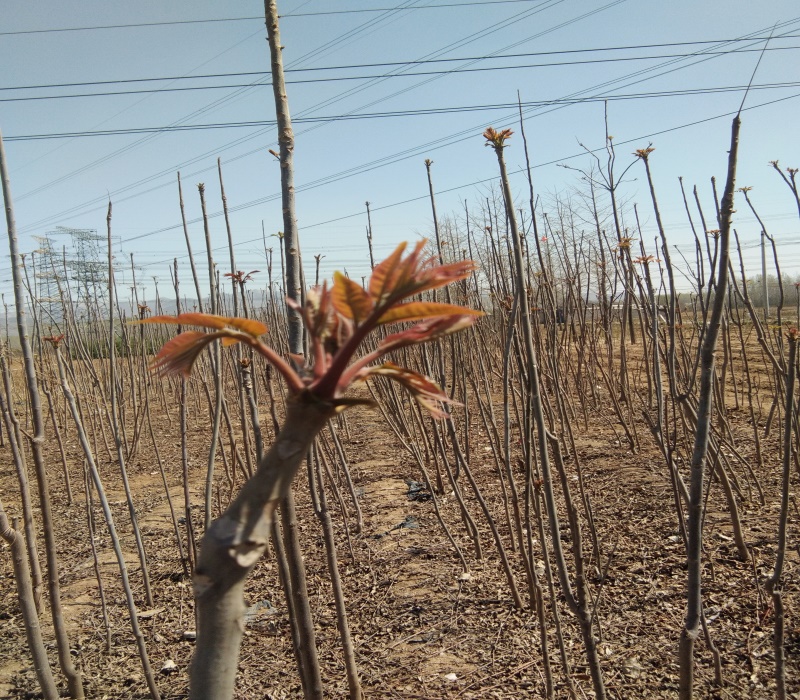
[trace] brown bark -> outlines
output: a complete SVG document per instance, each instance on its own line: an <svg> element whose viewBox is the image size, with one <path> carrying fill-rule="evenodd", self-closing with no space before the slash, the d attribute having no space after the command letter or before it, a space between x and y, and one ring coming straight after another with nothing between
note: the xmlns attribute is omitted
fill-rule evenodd
<svg viewBox="0 0 800 700"><path fill-rule="evenodd" d="M198 618L197 646L191 669L190 698L194 700L221 700L232 697L241 640L244 629L244 607L243 592L245 580L266 549L269 540L273 513L278 504L288 493L295 475L318 433L334 413L333 407L304 394L289 401L286 420L272 447L262 460L254 476L245 483L240 493L223 515L214 520L203 539L194 581Z"/></svg>
<svg viewBox="0 0 800 700"><path fill-rule="evenodd" d="M34 662L34 667L43 697L47 700L58 700L59 696L52 673L42 637L41 630L28 563L24 539L17 529L17 522L10 524L0 503L0 536L10 545L18 598L29 648Z"/></svg>
<svg viewBox="0 0 800 700"><path fill-rule="evenodd" d="M42 447L44 440L44 423L35 367L24 318L24 299L13 205L2 137L0 133L0 177L5 205L15 302L18 336L23 355L23 360L33 423L33 437L30 442L32 456L36 473L45 543L51 611L61 669L67 679L70 696L78 700L82 700L84 696L82 679L72 660L61 605L56 541L51 506L49 488Z"/></svg>

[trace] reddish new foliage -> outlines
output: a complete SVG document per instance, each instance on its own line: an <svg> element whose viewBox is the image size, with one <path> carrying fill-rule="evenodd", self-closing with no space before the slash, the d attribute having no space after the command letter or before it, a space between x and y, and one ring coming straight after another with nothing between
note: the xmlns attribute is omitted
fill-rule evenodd
<svg viewBox="0 0 800 700"><path fill-rule="evenodd" d="M433 256L424 254L425 241L421 241L404 257L406 243L401 244L386 260L376 266L366 289L339 273L335 273L332 289L325 284L308 291L305 306L287 300L302 316L310 341L310 357L292 357L302 369L298 372L287 361L259 339L268 329L256 320L193 313L148 318L134 323L168 323L200 326L211 331L186 331L167 342L152 362L152 368L163 373L181 373L188 376L195 361L204 348L219 337L225 345L244 342L265 357L285 378L290 392L297 394L304 392L342 408L353 404L343 396L349 387L372 376L384 376L399 382L426 408L437 416L443 415L436 402L448 402L448 397L432 380L389 362L374 364L388 353L397 349L434 340L472 325L481 312L456 305L408 299L468 277L475 268L472 260L440 265ZM373 352L356 359L358 348L371 331L382 325L412 321L419 323L386 337Z"/></svg>

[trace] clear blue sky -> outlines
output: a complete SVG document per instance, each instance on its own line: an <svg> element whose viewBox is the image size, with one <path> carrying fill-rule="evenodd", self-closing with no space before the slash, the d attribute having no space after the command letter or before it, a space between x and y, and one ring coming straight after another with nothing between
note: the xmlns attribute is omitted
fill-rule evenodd
<svg viewBox="0 0 800 700"><path fill-rule="evenodd" d="M313 255L323 254L322 276L344 267L356 279L368 272L365 201L371 201L377 258L400 241L432 232L423 159L432 158L439 216L462 212L465 198L476 208L496 174L496 160L480 136L486 126L517 128L515 109L477 109L516 102L550 101L571 96L609 98L609 118L622 168L633 150L654 143L653 166L669 240L692 251L677 178L700 187L708 216L712 210L709 177L724 181L731 116L742 100L742 91L707 91L746 85L770 30L779 23L754 83L785 85L752 91L746 106L775 103L744 112L738 185L754 186L751 196L780 247L782 266L792 274L800 272L800 224L791 194L767 164L777 158L785 166L800 166L797 114L800 103L800 6L788 0L753 2L594 0L494 0L281 0L279 7L291 111L295 119L297 210L308 279L313 277ZM66 3L6 0L0 6L0 127L5 138L22 252L37 248L34 238L60 226L105 230L106 199L111 195L116 257L125 263L132 252L150 300L154 275L164 296L170 295L168 266L178 256L184 293L191 294L174 172L181 170L189 220L201 215L195 183L205 182L210 213L221 211L215 159L221 156L239 270L265 269L261 232L262 220L268 237L282 228L278 164L266 150L276 146L273 125L16 141L19 136L274 120L273 94L266 74L184 80L185 76L269 71L262 3L251 0L227 3L193 0ZM535 166L536 189L545 197L579 184L575 175L555 164L589 167L578 141L590 148L603 147L603 102L598 100L578 104L527 108L526 127ZM642 166L636 165L621 190L625 199L639 204L648 244L656 233ZM757 243L760 229L741 199L735 224L744 242ZM225 272L229 265L223 218L210 220L216 260ZM192 87L204 89L57 99L15 100L21 98ZM525 164L520 139L515 137L506 153L512 171ZM25 89L21 87L174 77L170 80ZM202 224L191 223L190 232L199 264L204 250ZM0 291L10 298L8 255L0 257ZM688 90L701 94L613 99L620 96ZM757 249L748 248L749 273L757 273ZM517 174L511 184L525 198L525 179ZM95 28L135 23L152 26ZM406 113L447 109L439 114ZM577 51L642 46L623 50ZM42 31L91 27L80 31Z"/></svg>

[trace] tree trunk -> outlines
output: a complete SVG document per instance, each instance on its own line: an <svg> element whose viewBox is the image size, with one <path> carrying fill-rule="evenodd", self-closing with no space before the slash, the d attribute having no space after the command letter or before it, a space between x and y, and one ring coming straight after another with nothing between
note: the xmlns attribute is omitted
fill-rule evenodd
<svg viewBox="0 0 800 700"><path fill-rule="evenodd" d="M199 560L194 579L198 619L197 646L191 668L190 697L194 700L224 700L232 697L241 640L244 629L244 607L243 591L246 578L267 547L273 513L280 500L286 496L296 473L318 433L334 413L333 407L307 396L290 398L285 422L272 447L263 459L253 477L246 482L238 496L224 514L214 521L202 540Z"/></svg>
<svg viewBox="0 0 800 700"><path fill-rule="evenodd" d="M276 0L265 0L265 13L271 62L271 69L277 121L281 179L283 221L284 227L282 240L285 252L286 270L286 295L296 301L300 300L302 283L299 240L295 210L295 194L293 180L293 165L294 139L284 78L277 6ZM289 345L291 353L302 354L302 342L303 326L301 317L296 310L288 307Z"/></svg>
<svg viewBox="0 0 800 700"><path fill-rule="evenodd" d="M687 554L688 579L687 584L687 612L679 646L679 663L680 667L679 696L682 700L691 700L693 696L694 674L694 645L700 631L702 608L701 574L702 570L702 524L705 467L708 449L711 416L716 343L723 312L728 279L728 253L733 205L740 122L738 114L733 120L727 179L722 205L717 287L707 332L700 351L701 373L695 439L691 463L690 498L687 528L688 541Z"/></svg>

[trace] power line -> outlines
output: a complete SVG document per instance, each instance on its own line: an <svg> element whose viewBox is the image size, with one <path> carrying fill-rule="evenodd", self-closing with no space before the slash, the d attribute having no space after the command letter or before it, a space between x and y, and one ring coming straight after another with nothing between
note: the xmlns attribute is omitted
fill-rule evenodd
<svg viewBox="0 0 800 700"><path fill-rule="evenodd" d="M288 64L285 68L290 68L305 60L323 55L339 46L340 42L351 41L366 31L391 21L391 13L385 12L341 34ZM136 141L81 166L18 197L18 201L39 193L53 186L115 158L157 137L158 133L143 136ZM250 87L237 90L213 101L173 122L171 125L185 123L217 108L247 93ZM213 153L216 155L243 142L253 139L266 133L266 128L205 152L185 163L191 164ZM405 5L414 6L420 0L406 0ZM148 177L138 183L146 182ZM171 167L167 172L175 170ZM249 36L255 36L259 31Z"/></svg>
<svg viewBox="0 0 800 700"><path fill-rule="evenodd" d="M137 23L106 25L101 25L82 27L74 27L56 28L33 30L21 30L4 32L0 32L0 36L28 35L102 30L167 26L200 24L243 21L264 20L264 16L249 16L247 17L238 17L195 20L185 20L158 22Z"/></svg>
<svg viewBox="0 0 800 700"><path fill-rule="evenodd" d="M331 176L321 178L309 186L318 186L327 182L331 182L357 172L364 172L412 157L416 153L425 152L472 137L477 126L428 142L402 152L381 158L371 162L354 167ZM267 131L267 128L256 131L254 134L236 139L224 145L176 165L111 192L111 196L115 196L168 175L173 175L174 171L199 162L208 155L217 155L221 152L261 135ZM103 196L70 208L25 226L25 231L57 220L65 216L94 211L86 208L105 200L107 196ZM659 65L604 82L566 96L568 98L573 98L597 89L608 87L627 79L645 74L676 63L684 59L674 59ZM121 201L140 196L165 186L161 184L116 200ZM236 156L227 162L231 162L266 150L264 145ZM759 29L737 39L737 41L749 40L755 42L753 38L763 33L765 29ZM69 176L63 177L28 193L22 197L35 194L50 185L61 181ZM708 49L704 49L697 52L696 56L701 60L712 60L714 55L703 58ZM797 22L798 18L779 23L778 28L786 27ZM206 167L189 174L189 178L205 172ZM562 108L566 105L553 106L550 111ZM91 166L84 166L82 170Z"/></svg>
<svg viewBox="0 0 800 700"><path fill-rule="evenodd" d="M530 19L567 1L565 0L542 0L533 7L522 11L483 27L479 30L428 53L420 58L425 59L437 58L449 54L472 43L483 40L497 32ZM601 12L627 0L613 0L605 5L578 16L574 16L559 24L549 26L523 41L507 45L494 51L491 55L497 55L510 50L523 43L549 34L593 14ZM367 81L317 104L312 110L318 111L379 85L388 78L380 78ZM367 103L352 109L351 112L368 109L381 102L392 99L409 91L416 89L442 77L438 76L421 80L415 84L389 94L381 96ZM410 70L408 66L394 69L391 73L402 73ZM306 131L320 127L315 126ZM305 116L304 112L297 116Z"/></svg>
<svg viewBox="0 0 800 700"><path fill-rule="evenodd" d="M771 37L751 37L746 39L738 38L683 42L673 42L650 44L629 45L507 54L496 54L450 58L442 58L388 62L353 64L307 68L285 68L285 74L373 68L378 68L472 61L497 60L507 58L523 58L572 54L598 53L615 51L686 46L768 40ZM150 82L247 77L270 77L269 71L247 71L212 74L135 78L99 81L93 81L0 87L0 91L8 91L74 87L83 87ZM631 57L636 59L691 56L693 53L659 56ZM786 34L771 40L798 38L800 34ZM794 49L799 47L778 47L768 46L766 50ZM754 49L744 48L741 52L760 52L764 49ZM573 63L549 63L541 65L573 65ZM732 49L726 53L738 51Z"/></svg>
<svg viewBox="0 0 800 700"><path fill-rule="evenodd" d="M477 127L471 127L444 138L440 138L397 153L364 163L305 184L302 189L312 189L331 182L336 182L356 174L368 172L375 169L400 162L424 153L474 137ZM105 202L107 198L104 196L69 209L25 227L27 229L34 228L76 212L85 213L94 210L84 208L100 201ZM146 178L111 193L114 196L166 175L174 175L174 170L197 162L202 159L198 157L173 168L169 168L150 178ZM116 200L116 202L123 202L162 188L164 185L156 184L149 188ZM274 194L244 205L240 208L246 208L277 199L280 194ZM228 162L234 161L265 150L263 146L237 156ZM191 177L202 174L208 168L202 168L184 176ZM566 105L552 107L558 109ZM239 139L240 142L247 139Z"/></svg>
<svg viewBox="0 0 800 700"><path fill-rule="evenodd" d="M32 30L23 30L0 32L0 36L26 35L119 29L205 24L247 21L265 21L265 16L252 16L202 19L198 20L183 20L88 26L82 27L68 27ZM414 7L400 6L384 8L367 8L310 12L302 13L290 13L279 15L280 19L345 14L355 14L404 11L423 9L445 9L449 8L492 5L513 4L524 2L534 2L539 0L475 0L468 2L454 2L435 5Z"/></svg>
<svg viewBox="0 0 800 700"><path fill-rule="evenodd" d="M338 10L320 11L300 13L299 12L280 15L280 18L322 16L330 15L351 14L369 12L394 11L412 9L433 9L487 5L513 4L523 2L529 2L534 0L477 0L473 2L447 3L410 8L403 7Z"/></svg>
<svg viewBox="0 0 800 700"><path fill-rule="evenodd" d="M640 143L651 138L735 115L737 111L730 111L690 122L615 142L616 146ZM122 239L122 245L180 228L183 225L179 223L142 234ZM437 196L459 190L489 183L497 180L497 175L484 179L462 184L443 190L437 191ZM341 216L301 227L301 230L312 229L364 215L363 210L355 213ZM229 208L229 213L233 213L265 203L280 196L279 194L260 198ZM384 205L371 207L372 213L423 200L429 197L427 193L416 197ZM534 170L588 155L585 149L570 155L532 166ZM746 107L741 111L749 111L791 99L800 98L800 92L790 96ZM262 241L260 237L235 243L236 246L251 244ZM224 214L221 210L208 214L208 219L216 218ZM296 191L300 192L313 188L307 184L296 187ZM162 260L146 265L156 265L171 262L171 260ZM513 175L521 174L526 171L521 168L509 174ZM194 224L204 220L197 217L186 224ZM604 146L588 152L593 153L605 150ZM213 249L218 251L227 247L223 245ZM319 186L314 183L309 183L314 186Z"/></svg>
<svg viewBox="0 0 800 700"><path fill-rule="evenodd" d="M421 71L402 73L388 73L377 75L340 76L293 80L285 80L286 84L304 84L392 78L409 78L460 74L465 73L487 72L578 65L593 65L597 64L675 58L689 58L697 54L667 54L637 57L622 57L573 61L472 68L458 68L435 71ZM105 92L4 98L0 98L0 103L8 102L35 101L148 94L260 87L272 87L271 81L257 84L233 84L202 86L189 86L135 90L125 90ZM706 52L706 56L754 52L763 53L763 49L734 49L727 51ZM800 47L775 47L766 50L794 50Z"/></svg>
<svg viewBox="0 0 800 700"><path fill-rule="evenodd" d="M359 35L380 25L393 21L390 13L384 13L338 36L334 39L307 53L291 63L287 68L298 65L301 61L321 56L327 51L335 50L343 41L351 41ZM20 201L79 174L108 161L149 140L157 138L158 134L145 135L123 148L118 149L32 190L17 198ZM463 39L425 56L423 58L438 57L468 43L486 35L504 26L504 22L498 22L470 35ZM211 154L216 155L247 141L263 136L267 132L265 128L216 147L185 162L190 165ZM185 123L242 95L252 88L242 88L185 116L174 123ZM294 116L301 117L325 107L333 101L352 95L375 84L380 81L369 81L364 85L345 91L337 98L330 98ZM566 0L544 0L530 9L513 15L505 23L519 21L560 3ZM538 32L535 37L541 36L555 30L555 27ZM407 0L405 6L416 6L420 0ZM515 45L500 48L496 53L511 50ZM605 7L614 5L625 0L616 0ZM366 109L377 102L374 101L368 105L357 108ZM138 183L147 182L149 178L145 178ZM563 28L569 22L558 25ZM312 125L307 131L317 127ZM239 155L235 160L247 155ZM429 77L428 81L438 79ZM751 34L759 33L754 30Z"/></svg>
<svg viewBox="0 0 800 700"><path fill-rule="evenodd" d="M383 112L299 117L292 121L297 124L342 121L351 121L475 112L516 109L520 106L524 109L557 105L568 105L601 102L707 95L745 91L749 86L742 85L676 90L658 91L573 98L559 98L547 100L450 107L401 110ZM110 136L242 128L259 128L276 125L276 120L255 120L251 121L147 127L135 127L120 129L34 134L4 137L5 142L14 142L102 136ZM800 81L749 85L750 90L787 89L800 87Z"/></svg>

